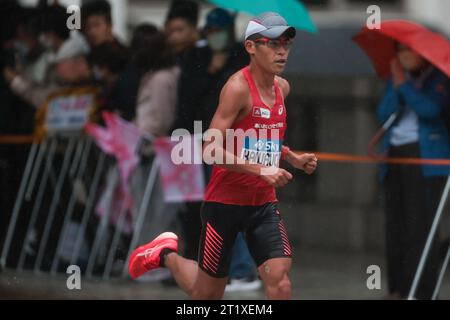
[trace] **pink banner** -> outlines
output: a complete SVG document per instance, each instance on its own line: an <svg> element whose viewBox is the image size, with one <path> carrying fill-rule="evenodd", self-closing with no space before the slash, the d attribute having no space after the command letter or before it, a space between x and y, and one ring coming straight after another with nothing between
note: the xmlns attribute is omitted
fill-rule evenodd
<svg viewBox="0 0 450 320"><path fill-rule="evenodd" d="M115 225L118 221L121 211L131 213L133 204L133 200L130 192L129 179L139 162L139 158L136 152L137 146L141 138L141 134L138 128L133 124L122 119L117 115L113 113L104 111L102 115L106 125L106 129L90 122L86 126L86 130L90 136L92 136L100 148L106 153L115 156L119 170L120 176L119 188L114 191L111 219ZM105 211L105 192L96 207L97 212L101 217ZM124 232L130 232L132 217L127 217L124 227Z"/></svg>
<svg viewBox="0 0 450 320"><path fill-rule="evenodd" d="M158 138L153 142L153 146L160 164L160 175L164 191L165 201L170 202L179 202L202 201L204 196L204 177L203 166L201 163L201 141L191 136L183 136L184 142L191 146L191 156L187 157L192 161L186 161L189 163L174 164L172 152L174 147L178 142L171 141L170 137Z"/></svg>

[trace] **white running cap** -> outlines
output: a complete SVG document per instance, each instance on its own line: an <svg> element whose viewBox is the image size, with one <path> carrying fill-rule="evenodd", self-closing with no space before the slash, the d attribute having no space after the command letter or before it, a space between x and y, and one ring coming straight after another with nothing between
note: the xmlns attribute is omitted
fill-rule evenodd
<svg viewBox="0 0 450 320"><path fill-rule="evenodd" d="M282 16L277 13L273 12L266 12L257 16L251 20L248 24L245 34L245 41L251 36L258 33L265 37L271 39L275 39L279 37L286 32L289 37L294 38L296 34L296 29L288 25L286 21Z"/></svg>

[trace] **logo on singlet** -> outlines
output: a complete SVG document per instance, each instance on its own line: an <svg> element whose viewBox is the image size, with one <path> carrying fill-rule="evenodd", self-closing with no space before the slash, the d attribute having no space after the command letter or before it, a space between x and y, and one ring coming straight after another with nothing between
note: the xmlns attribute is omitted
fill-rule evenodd
<svg viewBox="0 0 450 320"><path fill-rule="evenodd" d="M269 119L270 117L270 110L265 108L257 107L253 107L253 116L255 117L259 117Z"/></svg>
<svg viewBox="0 0 450 320"><path fill-rule="evenodd" d="M254 126L255 129L270 129L268 130L276 129L280 129L284 127L284 123L282 122L277 122L279 123L269 124L265 124L255 123Z"/></svg>
<svg viewBox="0 0 450 320"><path fill-rule="evenodd" d="M282 115L283 111L283 109L284 109L282 105L279 106L278 114L281 115Z"/></svg>
<svg viewBox="0 0 450 320"><path fill-rule="evenodd" d="M249 137L245 137L244 144L241 154L241 158L254 164L260 164L266 166L278 166L281 154L281 148L282 142L279 140L263 139L261 138L257 139Z"/></svg>

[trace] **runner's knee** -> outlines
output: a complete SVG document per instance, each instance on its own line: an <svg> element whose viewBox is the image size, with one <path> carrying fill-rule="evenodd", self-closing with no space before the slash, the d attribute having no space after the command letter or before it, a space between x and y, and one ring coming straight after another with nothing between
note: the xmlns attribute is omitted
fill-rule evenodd
<svg viewBox="0 0 450 320"><path fill-rule="evenodd" d="M266 267L264 271L265 273L264 277L263 277L265 285L266 290L266 294L269 299L289 299L291 296L291 283L288 276L288 268L285 266L278 266L271 269Z"/></svg>
<svg viewBox="0 0 450 320"><path fill-rule="evenodd" d="M270 284L266 285L266 294L269 299L290 299L291 295L291 283L289 279L286 274L286 276Z"/></svg>

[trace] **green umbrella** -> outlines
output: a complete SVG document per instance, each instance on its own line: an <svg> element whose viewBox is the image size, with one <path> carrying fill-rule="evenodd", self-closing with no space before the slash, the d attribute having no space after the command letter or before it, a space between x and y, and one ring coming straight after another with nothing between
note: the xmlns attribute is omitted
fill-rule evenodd
<svg viewBox="0 0 450 320"><path fill-rule="evenodd" d="M316 33L317 29L312 20L308 12L305 8L302 3L297 0L207 0L207 1L225 9L240 11L253 15L257 15L264 12L271 11L276 12L285 18L289 25L304 30L314 33Z"/></svg>

